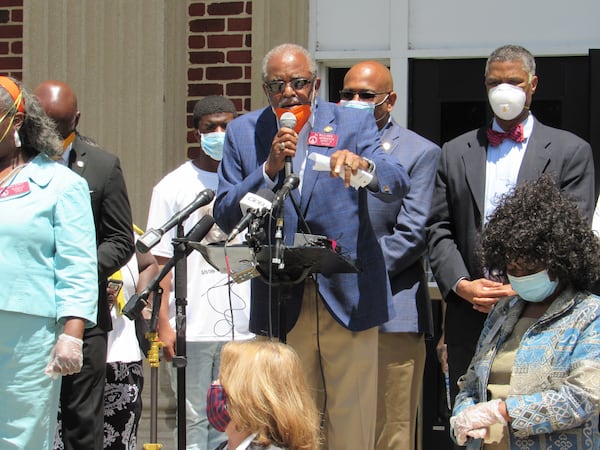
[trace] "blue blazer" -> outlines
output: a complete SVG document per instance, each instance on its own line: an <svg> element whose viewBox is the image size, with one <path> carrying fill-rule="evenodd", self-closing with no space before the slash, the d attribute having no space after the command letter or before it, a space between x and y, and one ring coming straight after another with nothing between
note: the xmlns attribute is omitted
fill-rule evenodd
<svg viewBox="0 0 600 450"><path fill-rule="evenodd" d="M392 202L385 202L373 195L368 196L370 218L384 255L392 290L392 304L397 315L380 327L382 332L416 332L433 335L432 311L424 265L423 257L426 251L426 234L425 227L430 208L440 150L439 146L408 129L403 128L392 119L381 131L381 139L384 150L391 156L397 159L407 171L410 178L410 192L403 198L396 199Z"/></svg>
<svg viewBox="0 0 600 450"><path fill-rule="evenodd" d="M343 326L352 331L361 331L381 324L389 319L387 298L390 291L383 256L369 219L367 204L367 193L365 189L345 188L341 179L329 177L329 173L312 170L312 161L307 159L303 178L301 196L297 191L293 193L312 233L326 236L336 240L344 255L355 261L361 270L358 274L331 274L318 276L319 291L329 312ZM276 119L270 107L243 115L231 122L227 127L223 159L219 167L219 185L214 208L215 219L222 229L229 233L241 217L239 203L244 194L267 187L262 167L269 154L273 137L277 131ZM332 103L320 102L313 108L314 120L312 131L338 135L336 148L308 145L308 153L317 152L328 156L338 149L347 149L371 160L376 164L379 197L391 200L404 195L408 190L408 177L401 165L382 151L374 118L364 111L342 108ZM257 334L276 334L279 327L277 301L269 301L269 288L262 279L253 279L250 329ZM286 291L286 318L288 331L295 324L300 310L303 288L302 282ZM284 228L286 245L291 245L298 226L298 218L289 197L284 204ZM283 170L278 179L279 186L283 178ZM272 308L269 322L269 303Z"/></svg>

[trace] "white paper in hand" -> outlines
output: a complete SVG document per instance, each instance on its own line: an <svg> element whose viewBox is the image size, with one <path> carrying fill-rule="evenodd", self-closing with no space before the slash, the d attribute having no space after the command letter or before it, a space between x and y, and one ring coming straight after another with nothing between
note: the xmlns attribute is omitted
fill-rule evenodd
<svg viewBox="0 0 600 450"><path fill-rule="evenodd" d="M361 169L358 169L357 174L350 177L350 185L356 189L367 186L371 181L373 177L372 174ZM311 160L314 161L313 170L320 171L331 171L330 164L330 157L314 152L307 157ZM339 176L344 179L345 169L342 166Z"/></svg>

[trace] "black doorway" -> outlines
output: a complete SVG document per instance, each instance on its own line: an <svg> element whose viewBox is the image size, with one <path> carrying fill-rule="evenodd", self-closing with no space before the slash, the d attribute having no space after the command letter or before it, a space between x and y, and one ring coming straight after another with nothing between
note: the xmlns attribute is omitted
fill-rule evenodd
<svg viewBox="0 0 600 450"><path fill-rule="evenodd" d="M418 133L441 145L445 142L469 130L479 127L492 120L492 114L488 105L483 81L486 58L475 59L413 59L409 63L408 127ZM533 99L531 109L536 118L545 124L570 131L591 143L594 153L597 187L600 180L600 95L600 50L590 50L589 56L553 57L537 57L536 62L539 84Z"/></svg>

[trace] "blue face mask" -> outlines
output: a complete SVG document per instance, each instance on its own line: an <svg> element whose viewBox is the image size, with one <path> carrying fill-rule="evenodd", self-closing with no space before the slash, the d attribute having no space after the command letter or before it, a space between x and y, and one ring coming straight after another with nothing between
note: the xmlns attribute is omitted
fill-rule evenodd
<svg viewBox="0 0 600 450"><path fill-rule="evenodd" d="M355 100L341 100L339 104L343 107L347 107L364 110L367 110L372 113L374 110L376 105L372 102L359 101Z"/></svg>
<svg viewBox="0 0 600 450"><path fill-rule="evenodd" d="M508 275L508 279L512 287L522 299L531 302L541 302L550 296L555 290L558 284L558 279L553 281L549 278L547 270L542 271L534 274L519 277Z"/></svg>
<svg viewBox="0 0 600 450"><path fill-rule="evenodd" d="M221 161L223 154L223 148L225 136L225 132L213 132L209 133L200 133L201 139L200 143L203 150L208 156L217 161Z"/></svg>

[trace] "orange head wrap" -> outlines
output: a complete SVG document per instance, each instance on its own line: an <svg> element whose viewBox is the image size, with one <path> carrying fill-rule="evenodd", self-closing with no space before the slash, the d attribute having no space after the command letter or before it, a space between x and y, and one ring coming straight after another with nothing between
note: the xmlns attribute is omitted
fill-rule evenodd
<svg viewBox="0 0 600 450"><path fill-rule="evenodd" d="M0 84L11 96L14 102L15 109L20 112L25 112L24 104L21 90L17 84L10 78L5 76L0 76Z"/></svg>

